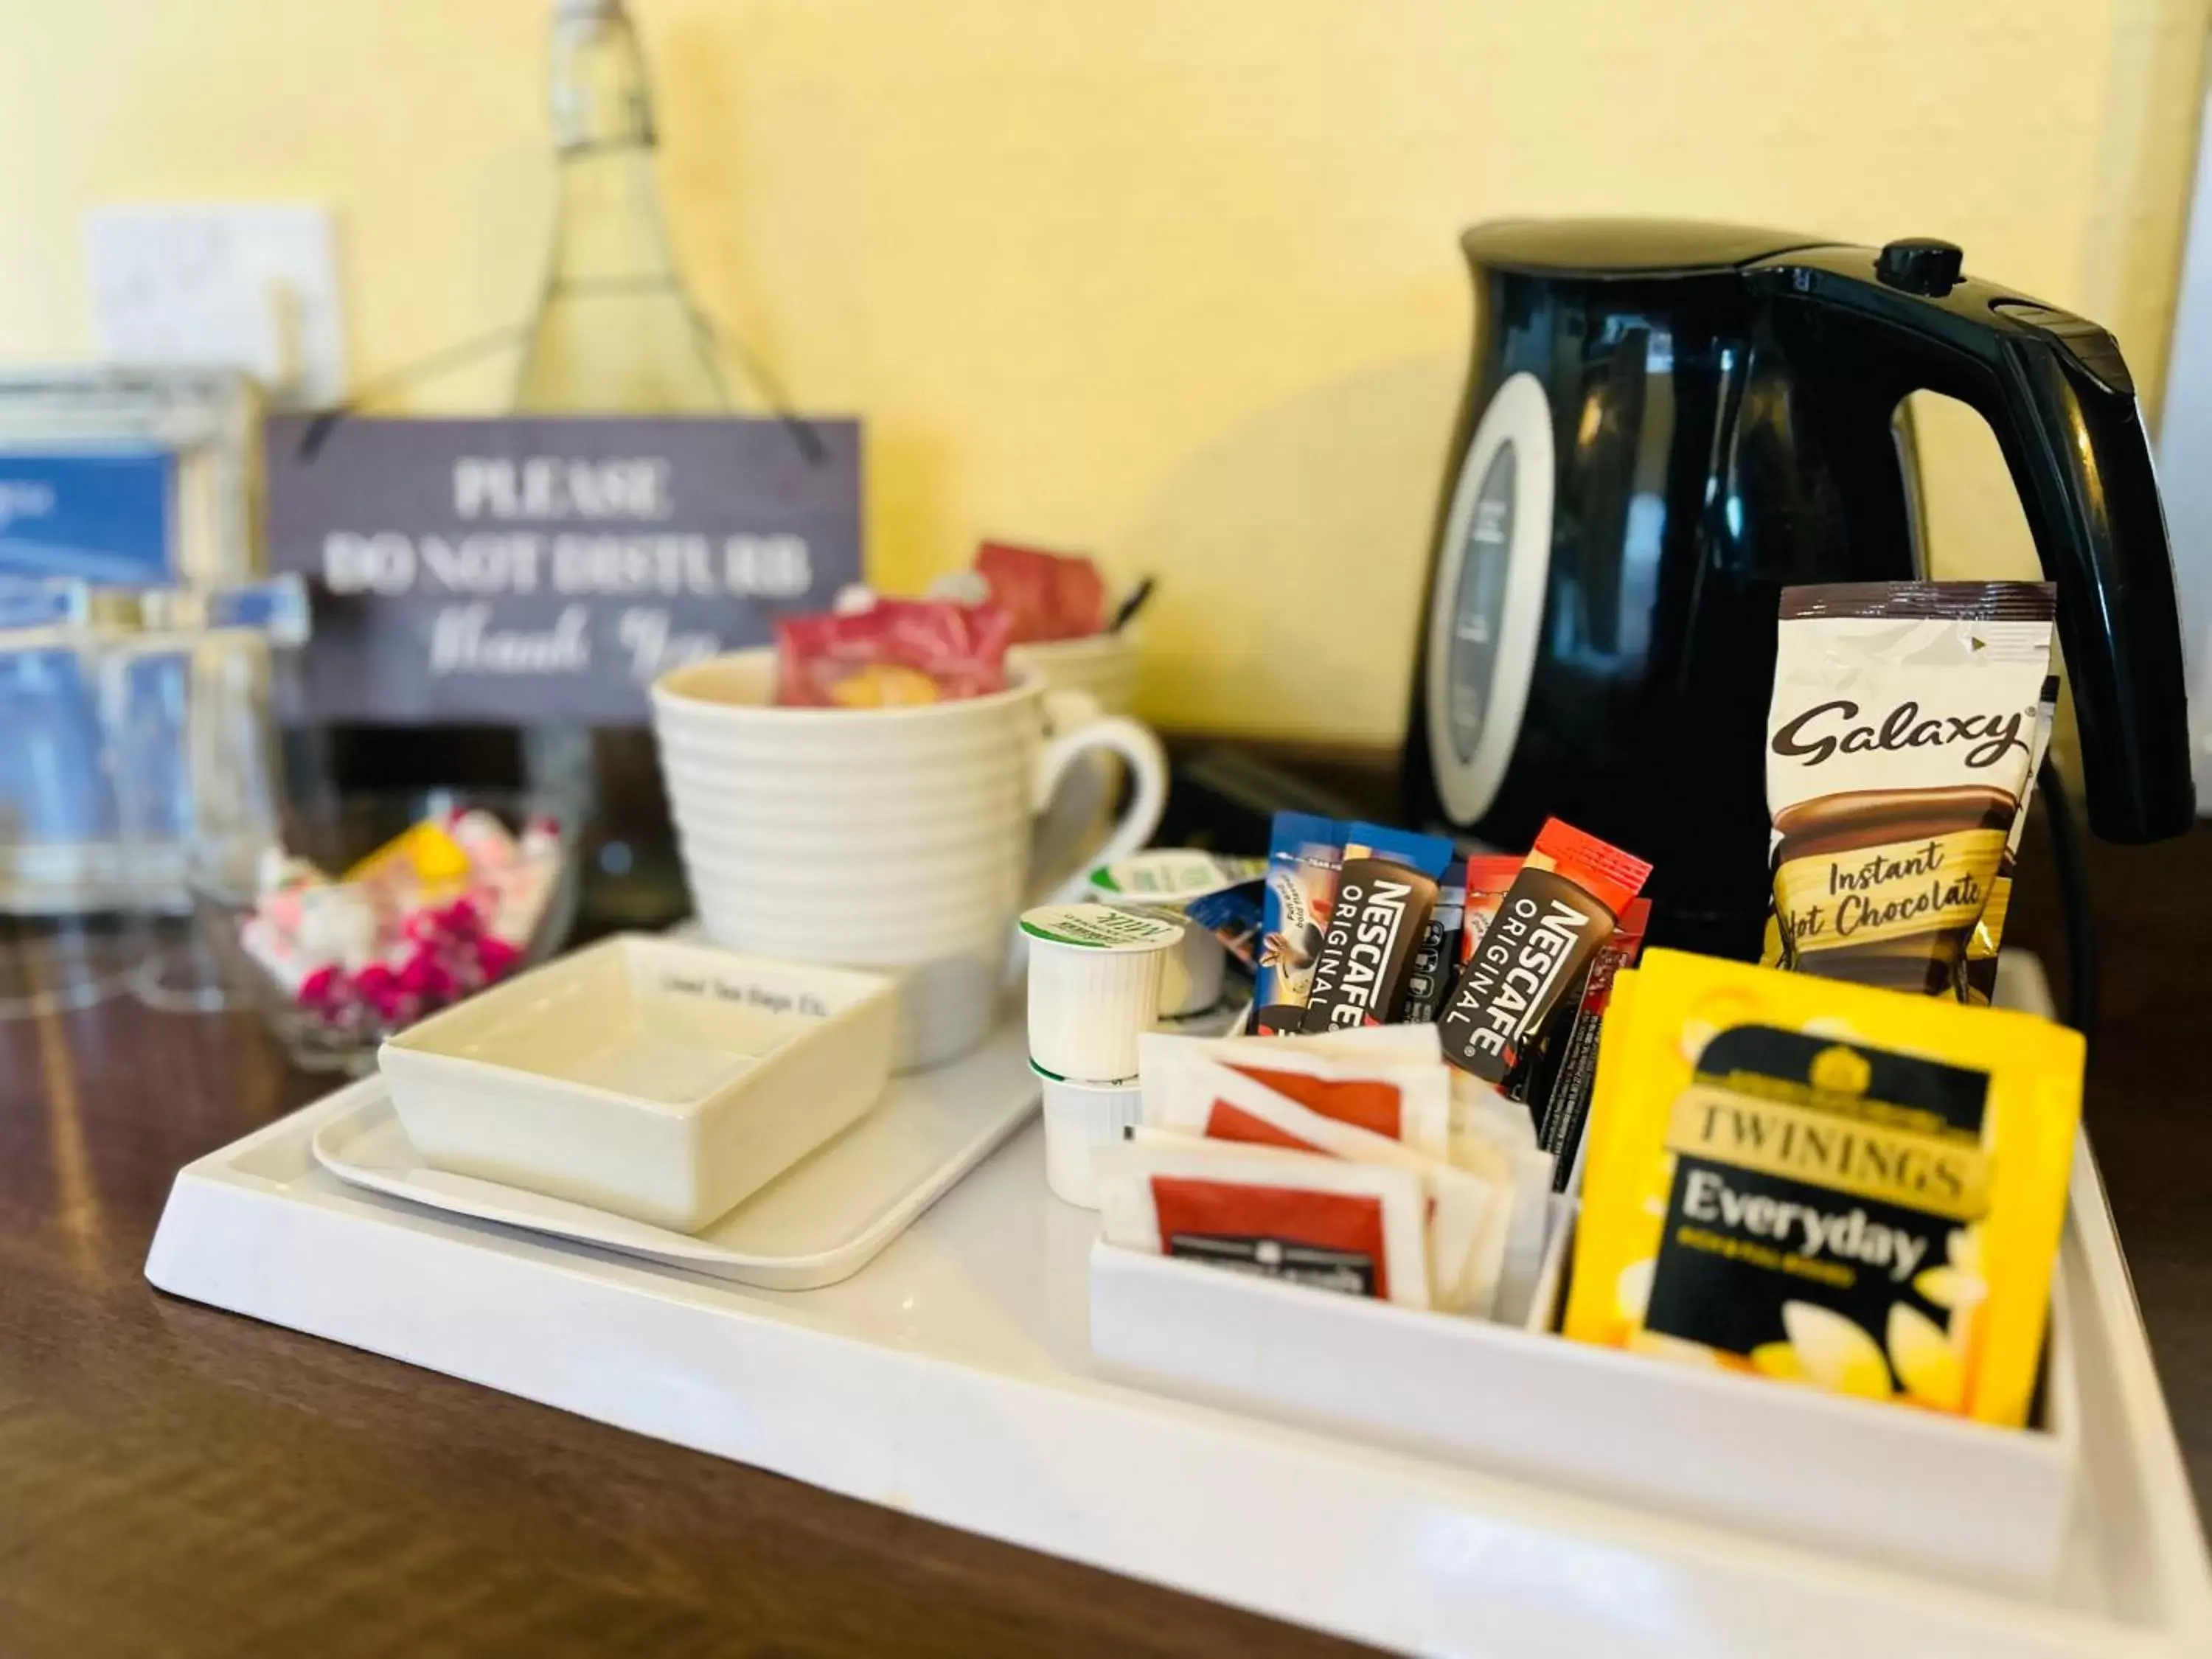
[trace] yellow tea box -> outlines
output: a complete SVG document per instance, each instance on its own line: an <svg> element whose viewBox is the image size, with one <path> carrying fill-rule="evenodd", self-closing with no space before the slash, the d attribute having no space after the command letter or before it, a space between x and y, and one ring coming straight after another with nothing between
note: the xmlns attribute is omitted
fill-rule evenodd
<svg viewBox="0 0 2212 1659"><path fill-rule="evenodd" d="M2084 1052L2079 1035L2038 1018L1656 950L1617 981L1601 1048L1565 1335L2016 1426L2025 1421L2037 1376L2079 1113Z"/></svg>

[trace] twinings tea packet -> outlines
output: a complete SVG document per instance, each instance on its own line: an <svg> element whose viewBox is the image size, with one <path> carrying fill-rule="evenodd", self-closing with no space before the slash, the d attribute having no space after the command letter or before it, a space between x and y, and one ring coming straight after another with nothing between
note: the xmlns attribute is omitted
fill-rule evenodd
<svg viewBox="0 0 2212 1659"><path fill-rule="evenodd" d="M2017 1427L2026 1421L2039 1368L2079 1113L2085 1045L2077 1033L2031 1016L1830 981L1662 950L1619 976L1604 1027L1565 1332L1568 1337Z"/></svg>
<svg viewBox="0 0 2212 1659"><path fill-rule="evenodd" d="M1774 910L1781 965L1800 971L1929 994L1964 997L1966 946L1990 901L2029 783L2040 691L2049 671L2055 591L2050 583L1907 581L1784 588L1766 761Z"/></svg>

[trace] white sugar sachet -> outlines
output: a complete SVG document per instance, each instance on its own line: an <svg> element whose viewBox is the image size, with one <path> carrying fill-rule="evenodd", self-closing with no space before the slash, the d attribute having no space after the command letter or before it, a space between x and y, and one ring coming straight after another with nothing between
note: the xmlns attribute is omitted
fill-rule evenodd
<svg viewBox="0 0 2212 1659"><path fill-rule="evenodd" d="M1431 1205L1427 1228L1429 1275L1432 1304L1446 1311L1486 1311L1494 1302L1507 1230L1504 1207L1510 1200L1511 1188L1381 1134L1318 1112L1228 1066L1188 1052L1175 1055L1144 1103L1146 1124L1181 1133L1218 1140L1279 1146L1351 1161L1409 1170L1420 1176Z"/></svg>

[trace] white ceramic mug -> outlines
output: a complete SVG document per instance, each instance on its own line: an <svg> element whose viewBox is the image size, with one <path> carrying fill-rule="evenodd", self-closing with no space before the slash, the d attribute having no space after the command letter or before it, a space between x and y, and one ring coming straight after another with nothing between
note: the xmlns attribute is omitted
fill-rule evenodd
<svg viewBox="0 0 2212 1659"><path fill-rule="evenodd" d="M1167 790L1167 762L1154 735L1132 720L1103 717L1088 696L1048 691L1035 672L1016 665L1004 692L939 703L866 709L774 707L775 653L760 648L692 665L664 676L652 689L655 734L687 877L703 933L713 943L759 955L898 972L902 996L897 1066L910 1070L965 1054L988 1034L998 1014L1014 918L1037 898L1031 873L1111 860L1144 846L1158 826ZM1121 757L1133 781L1127 807L1093 847L1061 847L1040 839L1037 823L1067 775L1100 750Z"/></svg>
<svg viewBox="0 0 2212 1659"><path fill-rule="evenodd" d="M1090 694L1107 714L1127 714L1133 706L1139 676L1139 638L1133 629L1066 640L1018 644L1008 648L1008 665L1036 672L1051 690L1079 690Z"/></svg>

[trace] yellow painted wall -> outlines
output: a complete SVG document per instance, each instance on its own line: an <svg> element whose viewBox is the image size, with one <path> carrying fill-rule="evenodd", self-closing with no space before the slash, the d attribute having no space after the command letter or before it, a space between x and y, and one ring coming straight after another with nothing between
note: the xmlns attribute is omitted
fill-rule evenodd
<svg viewBox="0 0 2212 1659"><path fill-rule="evenodd" d="M1469 301L1454 240L1463 223L1504 213L1680 213L1777 223L1859 240L1938 233L1964 243L1971 267L2107 321L2155 396L2192 155L2207 0L634 0L658 81L675 235L704 303L771 363L804 405L867 416L873 572L896 587L961 562L982 532L1094 550L1120 575L1158 572L1146 702L1175 726L1386 739L1400 722L1427 528L1464 356ZM78 213L103 199L316 198L338 210L356 378L380 373L520 313L536 282L550 198L543 105L544 0L0 0L0 356L54 357L86 348ZM1938 538L1956 567L2019 558L2019 523L1986 454L1948 421L1934 435ZM415 408L492 407L502 379L488 370L414 396Z"/></svg>

